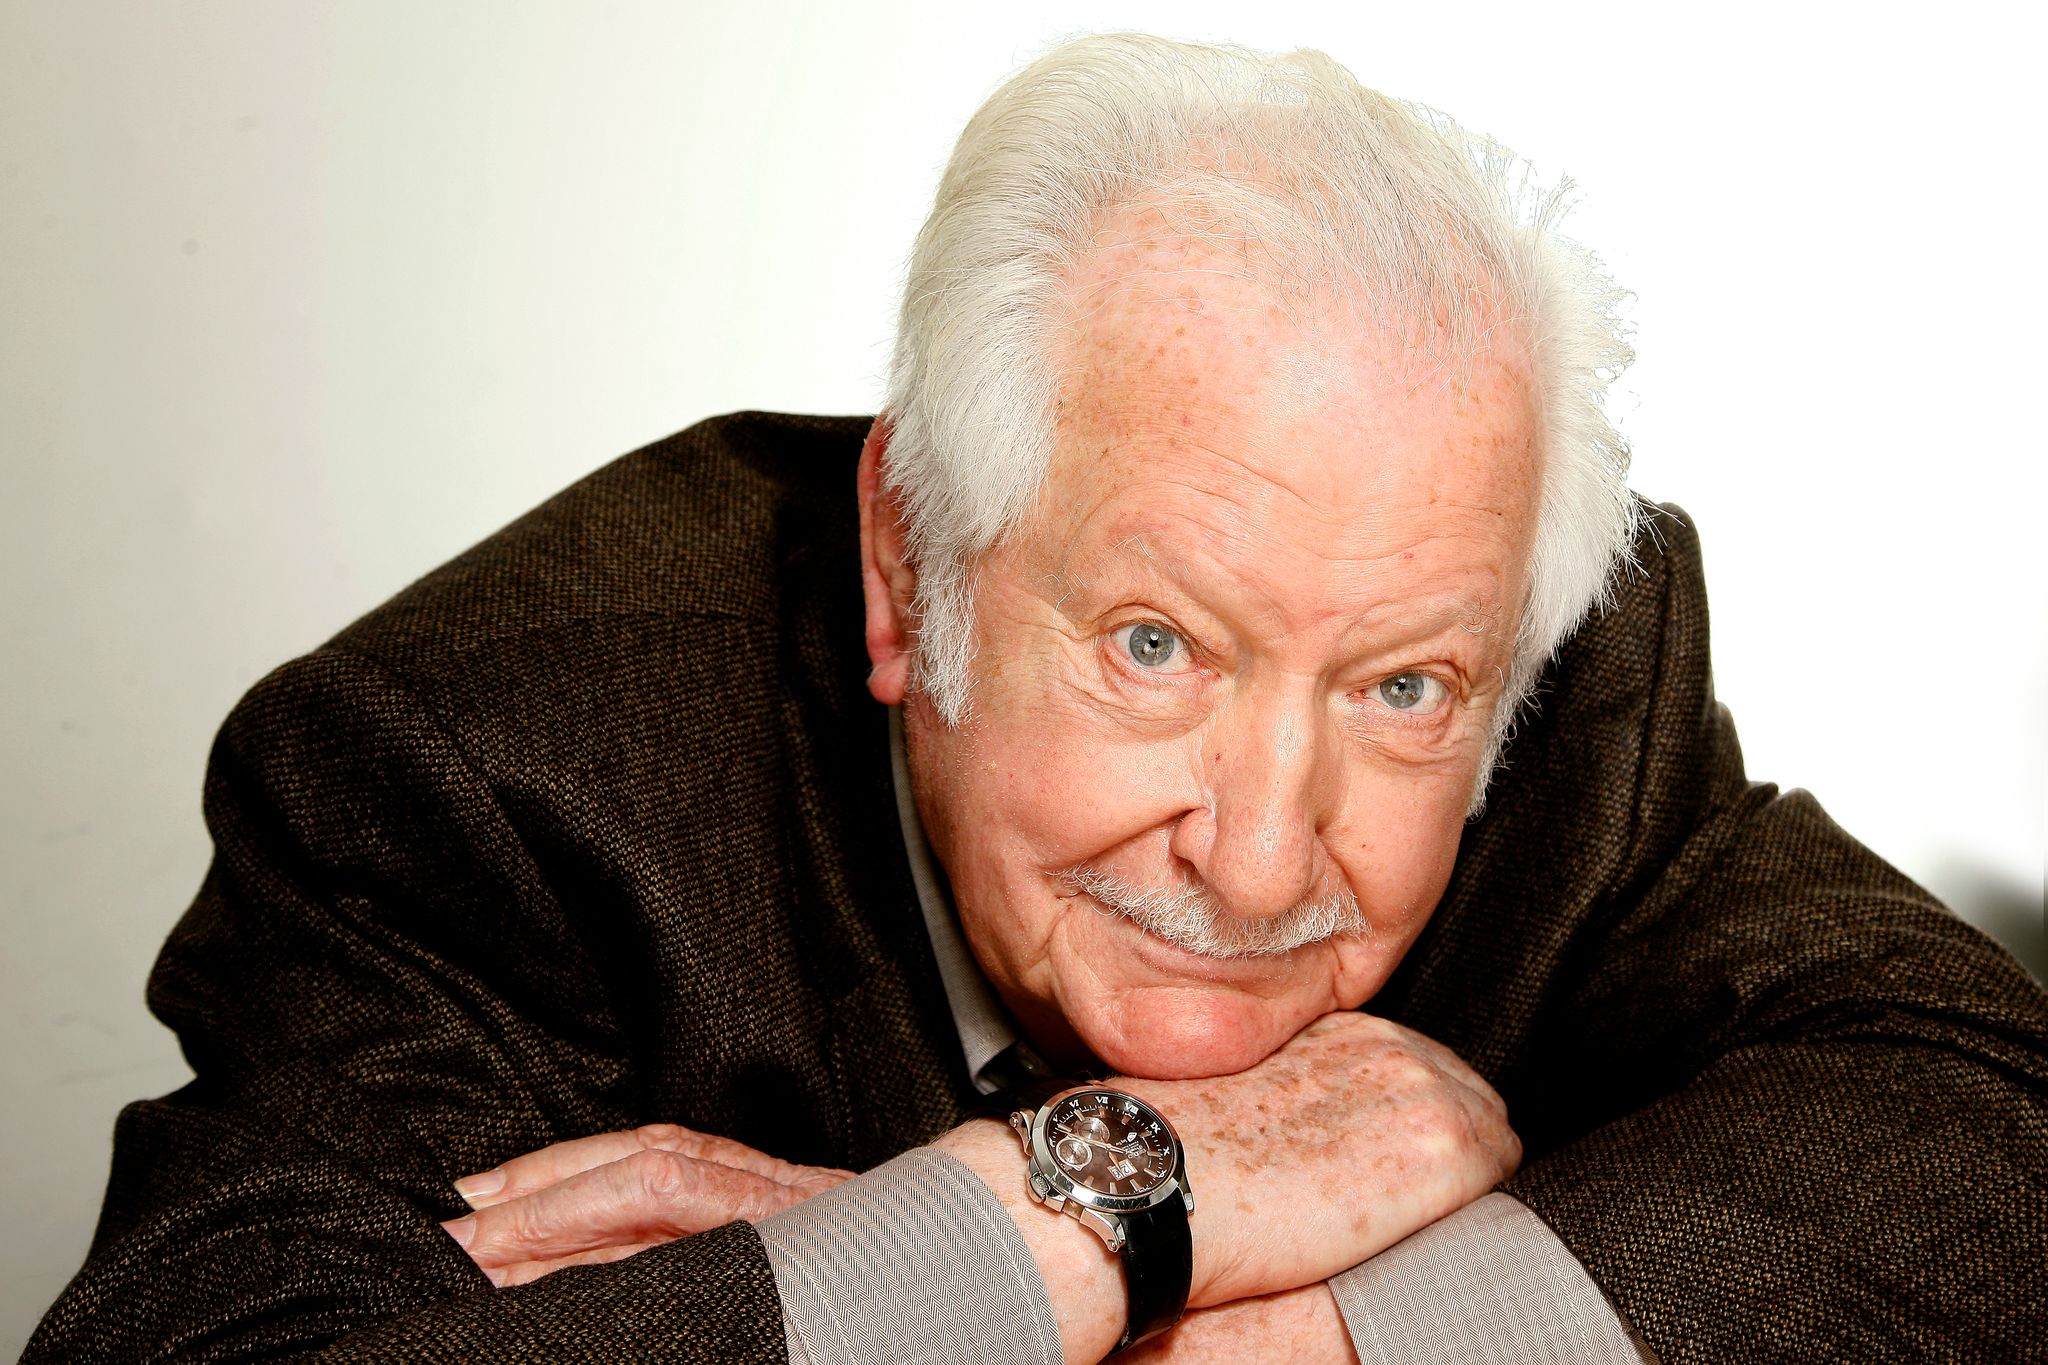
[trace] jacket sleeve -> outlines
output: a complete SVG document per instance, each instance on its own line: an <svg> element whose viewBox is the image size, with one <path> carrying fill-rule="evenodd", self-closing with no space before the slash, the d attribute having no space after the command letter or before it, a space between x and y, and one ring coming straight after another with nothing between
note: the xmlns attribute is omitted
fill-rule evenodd
<svg viewBox="0 0 2048 1365"><path fill-rule="evenodd" d="M233 1360L311 1355L337 1360L784 1360L781 1317L768 1260L751 1226L739 1222L608 1265L564 1270L526 1287L496 1291L436 1224L464 1210L450 1183L513 1152L637 1121L631 985L604 917L557 895L499 800L437 718L390 674L360 656L329 648L277 671L247 696L221 732L210 763L205 806L217 853L199 896L170 938L150 982L151 1009L178 1032L197 1078L174 1095L129 1106L118 1123L110 1185L89 1260L30 1340L26 1361Z"/></svg>
<svg viewBox="0 0 2048 1365"><path fill-rule="evenodd" d="M1534 1159L1505 1187L1550 1223L1664 1361L2022 1359L2040 1351L2048 1322L2048 997L2009 956L1843 832L1809 795L1747 782L1730 715L1713 700L1695 544L1685 526L1674 527L1656 679L1633 760L1631 850L1557 959L1531 1043L1503 1082Z"/></svg>

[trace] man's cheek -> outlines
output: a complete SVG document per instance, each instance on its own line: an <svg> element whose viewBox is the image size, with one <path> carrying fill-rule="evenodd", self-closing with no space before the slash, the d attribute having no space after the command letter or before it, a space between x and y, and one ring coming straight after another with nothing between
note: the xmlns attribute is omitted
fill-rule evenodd
<svg viewBox="0 0 2048 1365"><path fill-rule="evenodd" d="M1463 834L1465 798L1470 779L1465 768L1422 774L1400 770L1386 771L1362 765L1349 774L1343 813L1323 831L1325 844L1376 930L1394 932L1404 926L1417 927L1434 907L1449 878Z"/></svg>
<svg viewBox="0 0 2048 1365"><path fill-rule="evenodd" d="M1165 829L1199 802L1195 783L1188 779L1186 762L1178 753L1149 746L1089 746L1055 743L1042 750L1020 786L1018 811L1050 871L1058 871L1101 855L1149 832Z"/></svg>

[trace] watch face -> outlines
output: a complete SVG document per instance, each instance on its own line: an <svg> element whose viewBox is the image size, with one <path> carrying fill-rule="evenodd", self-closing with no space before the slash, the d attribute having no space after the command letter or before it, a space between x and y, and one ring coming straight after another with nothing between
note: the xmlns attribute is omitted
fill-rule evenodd
<svg viewBox="0 0 2048 1365"><path fill-rule="evenodd" d="M1137 1099L1114 1092L1087 1090L1062 1098L1047 1117L1043 1140L1063 1173L1077 1185L1101 1195L1123 1198L1143 1195L1158 1187L1173 1170L1174 1137L1160 1116Z"/></svg>

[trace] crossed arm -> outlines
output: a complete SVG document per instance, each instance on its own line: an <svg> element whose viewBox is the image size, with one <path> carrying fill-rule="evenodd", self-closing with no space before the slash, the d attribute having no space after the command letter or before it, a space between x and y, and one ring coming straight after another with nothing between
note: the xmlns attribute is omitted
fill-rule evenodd
<svg viewBox="0 0 2048 1365"><path fill-rule="evenodd" d="M1341 1012L1321 1018L1265 1062L1240 1075L1199 1081L1119 1081L1175 1118L1198 1183L1192 1311L1177 1330L1133 1353L1140 1360L1242 1359L1245 1341L1256 1339L1265 1355L1286 1342L1290 1359L1341 1361L1355 1358L1325 1280L1482 1194L1514 1170L1521 1150L1493 1089L1448 1051L1409 1029L1367 1015ZM608 1261L739 1218L761 1219L849 1178L849 1172L792 1165L728 1140L659 1125L561 1143L524 1156L457 1186L477 1211L445 1225L496 1285L524 1284L566 1266ZM954 1129L934 1144L984 1181L1011 1216L1047 1287L1069 1361L1100 1359L1122 1331L1123 1296L1118 1265L1093 1234L1028 1202L1015 1140L1001 1124L981 1119Z"/></svg>

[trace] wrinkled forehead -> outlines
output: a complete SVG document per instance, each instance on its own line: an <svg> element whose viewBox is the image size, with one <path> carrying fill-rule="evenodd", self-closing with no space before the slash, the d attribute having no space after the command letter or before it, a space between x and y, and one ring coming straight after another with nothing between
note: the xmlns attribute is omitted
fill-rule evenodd
<svg viewBox="0 0 2048 1365"><path fill-rule="evenodd" d="M1376 490L1382 504L1398 490L1426 492L1439 482L1505 506L1534 497L1539 428L1527 357L1512 329L1453 358L1415 341L1415 321L1392 326L1358 318L1341 300L1273 278L1255 249L1239 242L1142 232L1143 222L1087 254L1072 271L1071 307L1058 338L1059 397L1053 475L1047 493L1070 508L1077 480L1142 478L1156 465L1167 478L1184 478L1207 460L1283 484L1311 508L1354 502L1360 490Z"/></svg>
<svg viewBox="0 0 2048 1365"><path fill-rule="evenodd" d="M1134 552L1154 561L1190 560L1212 592L1246 591L1297 616L1360 614L1430 578L1443 592L1486 601L1511 620L1520 610L1538 484L1536 415L1525 363L1510 346L1478 352L1455 368L1389 329L1354 325L1343 310L1269 278L1240 244L1161 235L1110 242L1076 265L1073 312L1064 336L1053 464L1030 525L1046 571L1064 575Z"/></svg>

